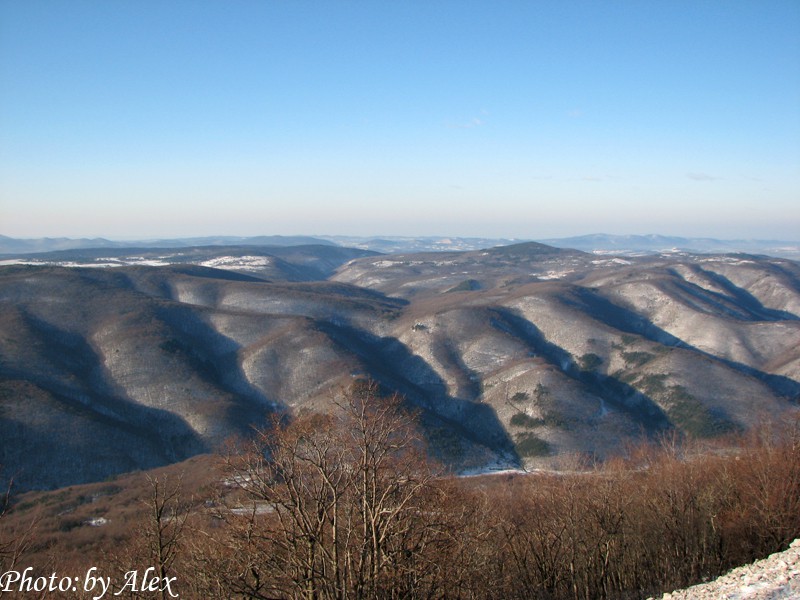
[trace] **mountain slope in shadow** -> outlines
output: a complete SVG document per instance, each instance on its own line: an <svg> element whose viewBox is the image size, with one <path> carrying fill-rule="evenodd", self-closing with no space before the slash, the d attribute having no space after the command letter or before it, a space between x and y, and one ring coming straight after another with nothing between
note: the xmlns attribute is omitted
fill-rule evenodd
<svg viewBox="0 0 800 600"><path fill-rule="evenodd" d="M423 430L436 457L455 471L501 467L557 467L576 456L609 457L633 440L671 430L702 438L749 429L765 414L775 419L797 409L800 383L800 267L792 261L740 256L655 256L624 259L524 244L475 252L380 256L317 248L283 248L283 279L267 281L258 273L204 266L209 249L188 252L176 265L95 268L19 265L0 267L0 462L23 488L51 487L101 479L123 471L165 464L219 448L231 436L247 436L274 411L329 410L336 397L356 378L367 377L400 394L420 413Z"/></svg>

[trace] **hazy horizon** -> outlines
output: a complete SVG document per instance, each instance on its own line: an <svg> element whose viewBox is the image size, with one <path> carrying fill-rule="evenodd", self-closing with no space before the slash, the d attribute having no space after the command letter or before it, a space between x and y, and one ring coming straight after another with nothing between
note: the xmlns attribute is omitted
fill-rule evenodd
<svg viewBox="0 0 800 600"><path fill-rule="evenodd" d="M368 3L153 1L57 1L0 3L0 232L10 237L101 237L124 240L236 235L422 236L548 239L601 232L727 239L797 240L800 225L800 4L791 0L756 2L510 2Z"/></svg>
<svg viewBox="0 0 800 600"><path fill-rule="evenodd" d="M528 237L471 235L461 236L442 234L418 235L420 236L395 234L368 235L313 233L298 232L285 234L275 234L268 232L251 235L244 235L223 233L179 236L107 236L103 235L91 236L80 236L60 235L28 237L9 236L0 231L0 237L24 241L32 241L45 239L84 240L98 239L116 243L135 242L149 243L157 241L173 241L220 238L240 238L244 240L261 237L308 238L316 238L322 240L338 240L350 238L360 240L394 239L399 240L430 239L430 240L467 239L503 240L517 242L560 240L600 237L619 238L683 238L692 240L710 240L724 242L800 243L800 235L793 238L757 237L723 238L703 235L691 236L676 235L654 232L621 234L597 231L572 235Z"/></svg>

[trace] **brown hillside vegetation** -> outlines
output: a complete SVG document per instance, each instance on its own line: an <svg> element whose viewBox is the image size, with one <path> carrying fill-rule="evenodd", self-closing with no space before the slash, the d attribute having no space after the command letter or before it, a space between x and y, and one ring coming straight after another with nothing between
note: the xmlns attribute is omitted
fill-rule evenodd
<svg viewBox="0 0 800 600"><path fill-rule="evenodd" d="M712 578L732 567L786 548L800 533L800 422L759 430L738 439L735 450L715 452L668 436L659 444L631 448L627 457L574 471L461 478L440 477L426 456L415 420L397 396L383 396L375 384L357 384L329 415L306 413L291 422L277 423L210 466L208 456L158 472L136 474L111 482L46 493L34 492L16 497L2 518L0 572L32 566L35 574L82 576L92 567L110 580L121 597L136 597L125 583L126 573L151 567L183 598L548 598L557 599L642 598ZM100 526L89 517L103 516L108 521ZM90 597L79 590L62 597Z"/></svg>

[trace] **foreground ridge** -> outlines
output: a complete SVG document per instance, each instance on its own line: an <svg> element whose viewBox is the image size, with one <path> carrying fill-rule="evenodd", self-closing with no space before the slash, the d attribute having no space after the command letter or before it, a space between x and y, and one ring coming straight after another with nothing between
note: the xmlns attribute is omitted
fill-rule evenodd
<svg viewBox="0 0 800 600"><path fill-rule="evenodd" d="M770 555L769 557L735 569L713 581L663 595L661 600L779 600L800 598L800 539L796 539L790 546L788 550Z"/></svg>

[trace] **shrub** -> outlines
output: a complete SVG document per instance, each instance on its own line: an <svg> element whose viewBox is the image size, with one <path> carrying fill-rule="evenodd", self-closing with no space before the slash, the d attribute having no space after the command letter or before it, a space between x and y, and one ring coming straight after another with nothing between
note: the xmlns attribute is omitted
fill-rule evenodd
<svg viewBox="0 0 800 600"><path fill-rule="evenodd" d="M447 290L447 292L472 291L481 289L481 283L474 279L468 279L461 282L457 285Z"/></svg>
<svg viewBox="0 0 800 600"><path fill-rule="evenodd" d="M522 412L517 412L511 417L510 422L512 426L531 428L545 424L544 420L539 418L535 418Z"/></svg>
<svg viewBox="0 0 800 600"><path fill-rule="evenodd" d="M517 434L515 441L515 449L520 456L527 457L536 457L547 456L551 454L551 448L549 443L530 432Z"/></svg>
<svg viewBox="0 0 800 600"><path fill-rule="evenodd" d="M622 357L628 366L641 366L655 358L655 355L647 352L639 351L633 351L631 352L622 352Z"/></svg>
<svg viewBox="0 0 800 600"><path fill-rule="evenodd" d="M601 365L603 361L601 357L594 353L588 353L581 356L579 360L579 364L581 369L585 371L591 371L597 369Z"/></svg>

